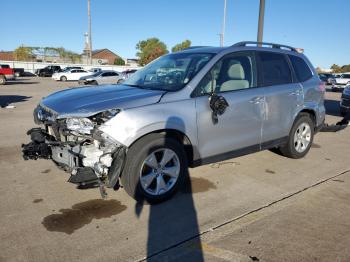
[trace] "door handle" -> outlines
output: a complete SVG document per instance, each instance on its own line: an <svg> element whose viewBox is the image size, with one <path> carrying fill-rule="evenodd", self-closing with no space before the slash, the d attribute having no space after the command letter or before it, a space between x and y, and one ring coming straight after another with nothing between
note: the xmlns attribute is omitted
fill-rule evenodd
<svg viewBox="0 0 350 262"><path fill-rule="evenodd" d="M260 104L264 98L265 97L255 97L250 100L248 101L251 103L256 104Z"/></svg>

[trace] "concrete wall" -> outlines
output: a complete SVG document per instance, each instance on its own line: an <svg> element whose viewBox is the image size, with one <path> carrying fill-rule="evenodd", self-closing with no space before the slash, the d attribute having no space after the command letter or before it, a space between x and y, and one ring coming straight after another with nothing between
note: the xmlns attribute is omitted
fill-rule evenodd
<svg viewBox="0 0 350 262"><path fill-rule="evenodd" d="M24 68L24 71L32 73L35 73L35 70L38 69L43 68L49 65L57 65L61 66L62 70L64 67L71 66L80 66L87 70L91 68L100 68L103 70L114 70L118 72L122 72L122 71L130 69L137 69L141 67L131 66L126 66L104 65L99 65L77 64L72 64L64 63L66 64L58 63L52 63L36 62L32 62L12 61L0 60L0 64L7 64L12 68Z"/></svg>

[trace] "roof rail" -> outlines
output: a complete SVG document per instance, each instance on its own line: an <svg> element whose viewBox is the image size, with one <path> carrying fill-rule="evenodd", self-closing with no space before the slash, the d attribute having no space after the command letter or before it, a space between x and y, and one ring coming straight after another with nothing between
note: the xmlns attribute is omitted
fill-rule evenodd
<svg viewBox="0 0 350 262"><path fill-rule="evenodd" d="M203 48L210 47L208 46L191 46L186 48L183 50L188 50L192 49Z"/></svg>
<svg viewBox="0 0 350 262"><path fill-rule="evenodd" d="M242 41L244 42L239 42L231 46L235 46L239 47L251 45L262 46L268 46L272 48L283 49L289 49L290 51L299 52L298 49L290 46L278 44L272 43L263 42L247 41Z"/></svg>

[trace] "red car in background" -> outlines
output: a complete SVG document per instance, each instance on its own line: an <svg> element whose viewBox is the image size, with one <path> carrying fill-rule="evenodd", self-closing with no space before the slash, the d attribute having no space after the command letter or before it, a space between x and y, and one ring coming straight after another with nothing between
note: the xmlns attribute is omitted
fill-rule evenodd
<svg viewBox="0 0 350 262"><path fill-rule="evenodd" d="M8 65L1 64L0 67L0 85L4 85L5 84L7 80L14 80L15 78L15 74L13 69Z"/></svg>

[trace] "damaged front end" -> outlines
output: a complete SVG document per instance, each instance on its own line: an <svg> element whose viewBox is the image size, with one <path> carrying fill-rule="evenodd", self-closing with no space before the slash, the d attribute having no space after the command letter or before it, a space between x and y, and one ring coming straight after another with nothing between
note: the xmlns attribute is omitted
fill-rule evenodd
<svg viewBox="0 0 350 262"><path fill-rule="evenodd" d="M22 146L23 157L25 160L32 159L51 159L61 168L71 174L69 182L82 186L100 186L101 197L106 197L106 193L105 186L116 189L119 189L119 179L123 166L127 148L98 129L102 124L117 114L120 110L109 110L90 117L78 118L71 117L63 118L59 118L58 115L41 105L34 110L34 119L36 123L42 125L42 128L33 128L26 133L31 136L31 142Z"/></svg>

